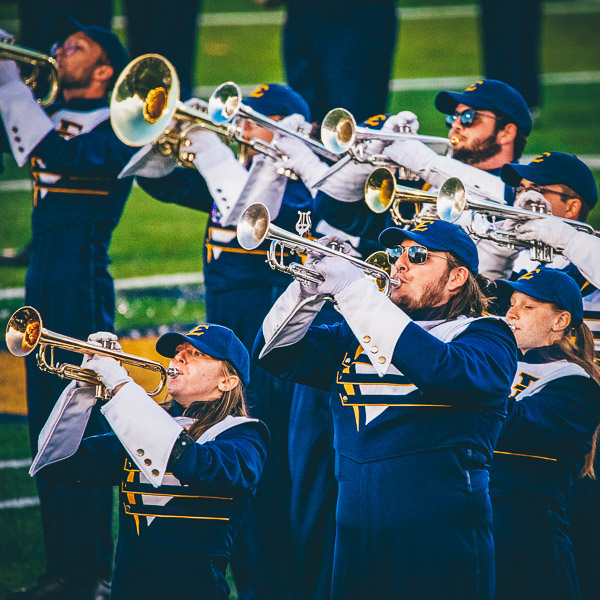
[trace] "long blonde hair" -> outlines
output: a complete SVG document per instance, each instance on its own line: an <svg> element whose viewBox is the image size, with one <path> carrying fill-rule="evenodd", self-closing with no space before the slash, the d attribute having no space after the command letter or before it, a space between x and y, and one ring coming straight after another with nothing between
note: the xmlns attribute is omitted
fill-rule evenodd
<svg viewBox="0 0 600 600"><path fill-rule="evenodd" d="M246 392L241 379L236 386L230 390L224 392L220 398L209 401L198 401L191 404L183 411L183 416L189 417L196 420L188 430L188 434L196 441L207 429L225 419L228 415L249 417L246 399ZM232 364L227 361L221 361L221 377L239 376ZM174 400L170 398L160 406L169 411L173 404Z"/></svg>
<svg viewBox="0 0 600 600"><path fill-rule="evenodd" d="M595 355L594 340L592 332L584 322L574 327L569 327L563 332L563 336L555 343L563 353L567 361L575 363L585 370L592 379L600 386L600 368L595 360ZM584 465L580 473L581 478L587 476L595 480L594 462L597 446L598 438L600 434L600 424L596 429L591 440L591 451L586 455ZM556 312L563 312L558 306L554 305Z"/></svg>

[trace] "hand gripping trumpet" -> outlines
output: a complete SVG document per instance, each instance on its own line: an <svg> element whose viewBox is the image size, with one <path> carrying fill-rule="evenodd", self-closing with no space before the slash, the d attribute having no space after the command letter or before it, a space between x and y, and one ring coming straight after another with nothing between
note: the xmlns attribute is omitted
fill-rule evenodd
<svg viewBox="0 0 600 600"><path fill-rule="evenodd" d="M555 249L539 240L521 240L517 233L498 227L497 219L507 219L518 222L524 222L533 219L557 219L580 231L593 235L599 235L591 226L585 223L555 216L550 213L546 213L544 205L538 205L533 211L509 206L488 200L469 196L462 182L456 178L450 178L442 185L436 205L438 217L449 222L454 222L466 211L482 215L488 218L479 223L472 219L467 231L473 238L490 240L501 246L512 248L530 248L531 260L544 263L552 262Z"/></svg>
<svg viewBox="0 0 600 600"><path fill-rule="evenodd" d="M20 357L26 356L37 349L37 365L43 371L57 375L62 378L96 384L96 397L105 400L109 400L111 396L103 386L98 376L93 370L66 363L61 364L54 361L54 349L57 348L82 354L107 356L116 359L123 364L127 364L159 373L160 381L154 390L146 393L150 396L156 396L161 392L165 384L167 375L172 377L177 375L170 369L166 370L161 363L122 352L114 348L109 340L104 340L105 346L101 347L47 330L42 325L42 320L38 310L28 305L17 310L8 321L6 332L6 343L9 351L14 355Z"/></svg>
<svg viewBox="0 0 600 600"><path fill-rule="evenodd" d="M299 255L314 252L321 255L337 256L349 261L363 270L366 276L374 280L382 292L389 296L391 288L398 283L391 278L391 266L385 252L376 252L369 256L366 261L351 256L334 247L326 246L311 240L289 232L272 224L267 207L260 203L256 203L247 207L240 217L237 228L237 239L241 246L247 250L255 249L266 240L273 241L267 254L267 261L272 269L279 270L290 275L300 282L305 284L314 283L318 284L324 281L323 276L317 271L295 262L284 264L284 256L286 252Z"/></svg>
<svg viewBox="0 0 600 600"><path fill-rule="evenodd" d="M376 130L357 126L355 119L350 112L342 108L335 108L328 112L322 121L321 130L321 138L325 148L337 155L348 154L355 160L359 162L367 162L377 166L397 166L395 162L385 156L377 154L369 154L363 143L372 140L378 140L391 143L402 139L417 140L429 145L444 146L446 155L450 155L452 151L452 145L447 138L417 134L408 132L399 132Z"/></svg>

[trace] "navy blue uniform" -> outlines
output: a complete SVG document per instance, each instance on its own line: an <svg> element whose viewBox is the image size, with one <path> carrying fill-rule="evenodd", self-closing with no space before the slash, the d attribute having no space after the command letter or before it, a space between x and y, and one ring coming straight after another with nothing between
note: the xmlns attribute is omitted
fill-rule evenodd
<svg viewBox="0 0 600 600"><path fill-rule="evenodd" d="M508 400L508 415L503 427L492 463L490 487L494 517L494 537L496 553L496 599L542 598L555 599L580 598L578 582L569 530L566 507L574 481L578 479L586 454L591 450L591 438L600 420L600 398L598 386L581 367L567 362L558 348L548 347L529 350L518 364L512 394Z"/></svg>
<svg viewBox="0 0 600 600"><path fill-rule="evenodd" d="M339 486L332 591L334 600L374 597L447 598L493 598L493 548L491 532L491 508L488 492L488 467L505 412L506 400L516 365L515 340L505 324L495 319L459 320L448 323L409 323L398 339L388 372L379 378L367 354L345 322L331 326L311 326L301 341L271 351L258 362L278 375L329 391L333 416L336 471ZM261 333L254 347L257 357L265 341Z"/></svg>
<svg viewBox="0 0 600 600"><path fill-rule="evenodd" d="M119 220L131 187L131 179L118 180L117 176L135 150L119 142L110 125L107 99L77 99L64 104L55 104L48 110L55 127L35 148L30 158L34 184L31 257L26 279L26 303L39 310L46 328L82 340L95 331L114 331L114 285L108 270L109 263L108 250L112 233ZM110 577L112 561L112 491L109 487L90 490L74 490L48 482L42 475L35 478L39 492L48 574L66 576L91 576ZM32 455L36 453L39 433L67 382L38 368L34 356L26 358L28 417ZM88 434L101 433L107 430L106 422L94 411L88 430ZM56 361L80 364L80 355L56 351Z"/></svg>
<svg viewBox="0 0 600 600"><path fill-rule="evenodd" d="M359 122L374 114L384 112L386 107L390 74L397 35L396 1L389 0L287 0L287 16L283 31L283 56L287 83L304 97L310 106L313 119L320 121L330 109L341 106L349 110Z"/></svg>
<svg viewBox="0 0 600 600"><path fill-rule="evenodd" d="M119 536L111 596L114 600L135 598L161 599L192 594L205 599L220 600L230 597L225 573L235 538L254 495L266 457L268 434L263 423L247 420L222 432L213 440L195 444L176 460L171 457L162 484L157 488L143 475L126 453L118 438L112 433L85 438L74 456L42 469L46 477L82 488L96 486L119 485Z"/></svg>

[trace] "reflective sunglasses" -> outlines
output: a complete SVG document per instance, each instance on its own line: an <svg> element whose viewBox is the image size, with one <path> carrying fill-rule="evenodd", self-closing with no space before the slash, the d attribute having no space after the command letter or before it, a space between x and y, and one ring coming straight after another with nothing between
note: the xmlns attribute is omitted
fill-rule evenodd
<svg viewBox="0 0 600 600"><path fill-rule="evenodd" d="M76 52L84 49L84 47L75 42L63 43L65 42L55 42L52 46L50 50L50 55L53 57L57 57L58 52L61 47L65 56L69 57Z"/></svg>
<svg viewBox="0 0 600 600"><path fill-rule="evenodd" d="M459 119L460 123L463 127L471 127L476 121L477 116L493 118L495 120L500 120L496 116L487 114L477 110L473 109L468 109L458 113L450 114L446 115L445 121L448 128L451 128L457 119Z"/></svg>
<svg viewBox="0 0 600 600"><path fill-rule="evenodd" d="M418 245L411 245L413 246L406 247L400 246L396 248L391 248L387 250L388 257L391 265L395 264L400 256L406 252L406 255L409 262L413 264L424 264L429 256L436 256L445 260L448 260L448 258L440 254L431 251L424 246Z"/></svg>
<svg viewBox="0 0 600 600"><path fill-rule="evenodd" d="M539 193L545 196L550 194L554 194L558 196L565 201L574 196L571 194L567 194L536 185L526 186L520 185L515 188L516 195L518 196L523 193L529 191L534 191Z"/></svg>

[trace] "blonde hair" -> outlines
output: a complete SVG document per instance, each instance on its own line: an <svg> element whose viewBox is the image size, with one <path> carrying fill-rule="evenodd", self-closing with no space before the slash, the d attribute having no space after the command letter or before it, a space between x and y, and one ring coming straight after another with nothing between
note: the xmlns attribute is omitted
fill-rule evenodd
<svg viewBox="0 0 600 600"><path fill-rule="evenodd" d="M189 404L182 415L196 420L189 428L188 433L195 441L208 429L228 416L249 416L246 400L246 391L241 379L232 389L224 392L220 398L208 401L199 401ZM221 367L220 376L224 378L235 376L239 378L237 371L228 361L221 361ZM165 410L169 410L173 404L173 399L169 398L167 402L161 405Z"/></svg>

